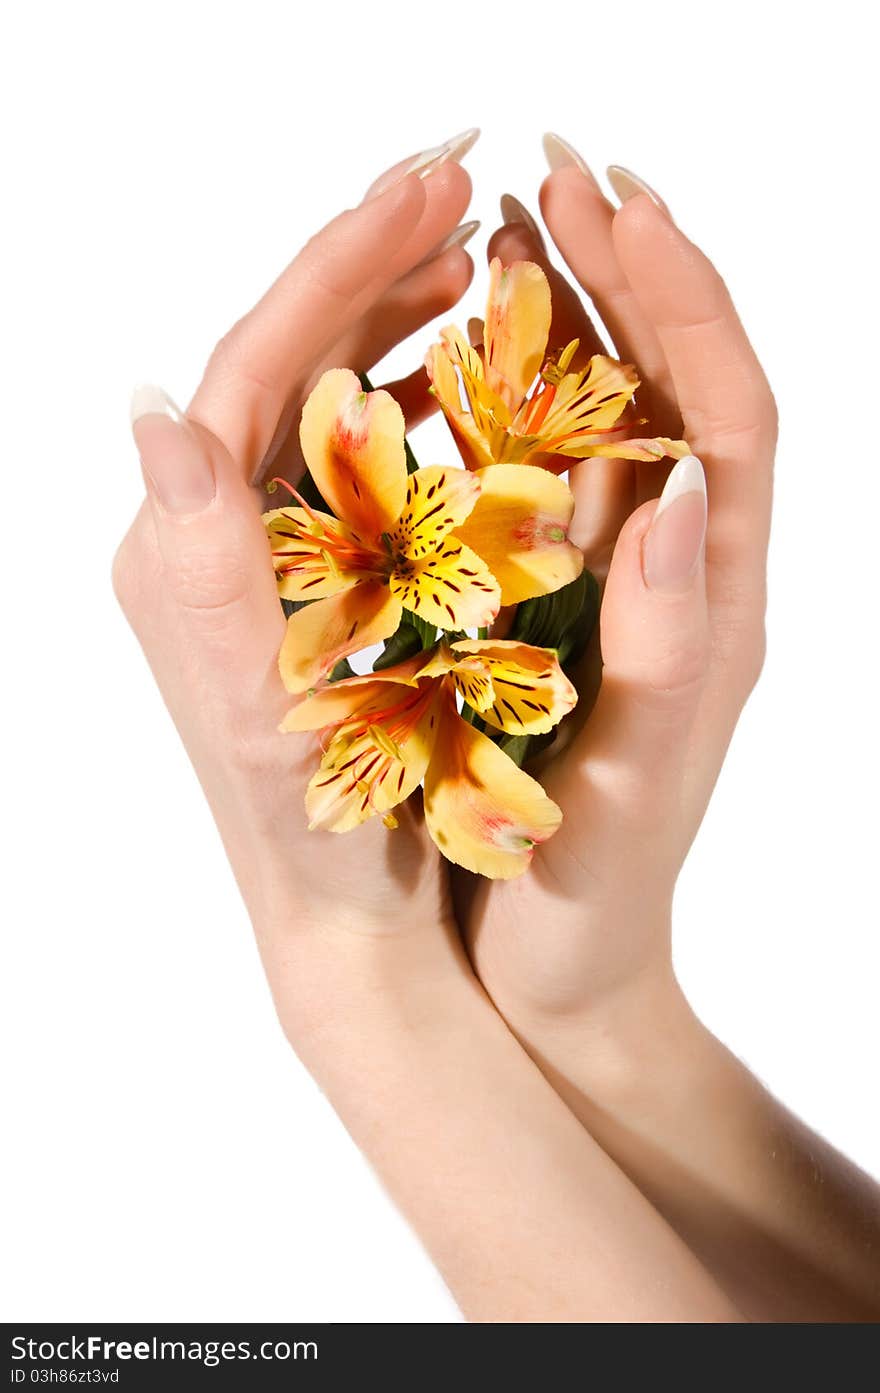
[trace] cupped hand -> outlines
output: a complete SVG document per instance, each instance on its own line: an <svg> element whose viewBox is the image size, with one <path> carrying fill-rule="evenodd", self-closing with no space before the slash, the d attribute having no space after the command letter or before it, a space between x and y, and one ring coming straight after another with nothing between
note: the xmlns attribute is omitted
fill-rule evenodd
<svg viewBox="0 0 880 1393"><path fill-rule="evenodd" d="M470 281L473 264L458 244L444 248L470 199L470 179L452 159L420 178L399 165L356 208L343 213L313 238L264 297L218 344L186 414L179 413L157 389L138 389L132 409L148 495L115 559L114 584L203 785L258 934L292 934L309 926L393 933L407 926L450 922L448 877L412 803L403 811L393 837L374 819L344 839L320 830L307 836L302 794L319 756L313 736L279 734L277 726L293 702L282 686L276 660L285 628L260 509L265 505L259 482L270 468L295 482L300 468L296 430L302 402L317 373L329 363L365 372L394 345L458 300ZM411 423L429 410L426 378L419 373L392 387Z"/></svg>
<svg viewBox="0 0 880 1393"><path fill-rule="evenodd" d="M601 611L601 684L593 704L599 664L595 653L579 676L583 699L540 776L548 792L564 810L563 827L537 852L528 873L512 883L461 881L456 894L477 971L499 1008L516 1025L536 1014L569 1014L600 1003L635 1015L671 983L670 905L677 875L706 807L738 716L762 666L765 575L777 417L769 387L717 270L678 228L660 200L637 190L615 211L592 178L571 162L548 176L541 190L541 209L556 246L613 337L613 355L637 366L642 383L635 404L651 435L684 436L706 472L693 459L677 464L657 505L671 468L599 459L580 461L571 471L577 527L587 566L606 579ZM578 336L588 353L604 349L575 292L549 264L540 233L513 201L505 204L507 223L490 241L490 255L537 260L549 273L555 302L551 348Z"/></svg>

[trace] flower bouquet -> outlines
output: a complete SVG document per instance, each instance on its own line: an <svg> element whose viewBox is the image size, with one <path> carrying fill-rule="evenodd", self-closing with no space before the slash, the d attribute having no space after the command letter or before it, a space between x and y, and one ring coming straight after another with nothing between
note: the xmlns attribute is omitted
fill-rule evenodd
<svg viewBox="0 0 880 1393"><path fill-rule="evenodd" d="M303 697L281 724L284 731L320 730L322 756L305 795L310 826L342 833L377 815L390 830L397 825L394 810L421 787L427 830L447 860L489 878L511 878L526 870L535 848L558 828L562 812L521 765L540 745L549 743L578 698L568 673L583 652L598 614L597 588L569 534L575 502L564 476L571 463L593 456L648 460L688 454L685 442L633 437L631 404L639 382L635 370L600 354L578 364L579 342L550 346L551 291L542 268L524 260L505 267L494 260L481 345L473 346L455 327L446 328L426 356L426 372L464 464L418 466L405 437L405 419L395 399L346 370L325 371L304 405L299 436L308 473L288 505L264 514L281 599L289 616L278 664L287 691ZM381 644L370 673L356 675L348 659Z"/></svg>

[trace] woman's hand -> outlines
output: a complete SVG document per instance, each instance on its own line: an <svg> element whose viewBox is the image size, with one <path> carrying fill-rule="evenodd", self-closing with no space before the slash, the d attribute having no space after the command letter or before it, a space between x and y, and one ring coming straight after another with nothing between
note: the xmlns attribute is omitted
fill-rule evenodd
<svg viewBox="0 0 880 1393"><path fill-rule="evenodd" d="M281 923L287 936L310 925L393 933L407 926L450 921L446 872L410 804L393 838L375 819L341 842L327 833L307 837L302 792L316 762L313 736L281 735L276 726L293 703L282 687L276 661L285 626L261 516L261 490L253 486L269 466L295 482L301 472L296 427L304 394L326 362L365 371L394 345L455 302L469 283L473 264L458 244L442 250L466 209L472 185L452 152L423 178L403 165L387 173L359 207L342 214L310 242L261 301L218 344L185 417L153 389L139 390L132 410L148 495L115 560L114 581L119 599L141 643L205 789L255 925L264 939ZM411 420L426 412L429 400L423 373L394 387Z"/></svg>
<svg viewBox="0 0 880 1393"><path fill-rule="evenodd" d="M539 852L528 874L516 881L468 886L468 933L478 970L503 1012L567 1013L612 1002L618 1012L670 978L670 906L676 877L705 809L737 718L760 670L776 415L769 387L717 271L650 196L638 193L616 212L592 179L572 164L551 174L541 191L542 210L558 247L614 336L614 355L637 366L643 384L635 405L650 422L645 433L685 437L704 466L708 485L708 521L701 469L691 461L677 467L661 511L656 502L668 472L665 467L591 458L570 471L577 502L575 521L588 566L606 579L601 615L602 684L591 710L596 660L583 673L579 728L568 730L561 753L542 770L542 783L566 813L563 827ZM494 236L489 254L537 259L550 271L556 317L553 344L578 336L590 352L602 347L574 293L550 267L539 238L508 201L509 224Z"/></svg>
<svg viewBox="0 0 880 1393"><path fill-rule="evenodd" d="M597 654L581 674L582 700L565 749L542 770L542 782L566 813L562 828L517 881L458 886L473 961L494 1002L573 1112L673 1225L750 1320L877 1320L879 1306L880 1193L872 1181L781 1107L696 1018L677 985L671 961L671 904L676 878L705 809L737 720L761 668L776 413L770 390L719 275L646 186L616 172L624 206L615 211L571 149L550 137L553 171L541 190L541 208L555 243L611 333L618 358L636 364L644 384L636 399L652 433L685 437L702 463L683 461L672 469L593 459L575 465L571 477L587 565L606 580L601 612L601 686ZM520 205L503 203L509 224L493 237L489 254L546 261L540 234ZM561 344L578 335L591 353L602 347L578 300L559 274L550 270Z"/></svg>

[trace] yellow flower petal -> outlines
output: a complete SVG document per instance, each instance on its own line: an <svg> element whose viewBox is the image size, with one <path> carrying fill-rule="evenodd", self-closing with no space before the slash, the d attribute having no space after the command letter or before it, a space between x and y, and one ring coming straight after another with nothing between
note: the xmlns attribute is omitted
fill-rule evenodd
<svg viewBox="0 0 880 1393"><path fill-rule="evenodd" d="M490 665L480 656L474 656L463 653L460 656L450 650L451 667L450 672L455 689L472 709L481 715L497 700Z"/></svg>
<svg viewBox="0 0 880 1393"><path fill-rule="evenodd" d="M454 325L441 331L441 344L434 347L426 357L426 368L466 466L471 469L482 467L498 459L504 447L512 417L511 411L504 399L487 385L482 358Z"/></svg>
<svg viewBox="0 0 880 1393"><path fill-rule="evenodd" d="M577 703L577 691L563 672L553 651L512 641L490 640L462 640L451 645L452 656L461 659L452 670L453 680L465 699L480 712L487 722L508 733L523 735L549 732ZM468 662L481 665L485 676L485 684L491 692L491 698L478 708L469 692L474 687L474 668L468 668ZM477 687L477 697L486 697L482 686Z"/></svg>
<svg viewBox="0 0 880 1393"><path fill-rule="evenodd" d="M434 553L420 560L399 557L390 579L390 590L403 606L428 622L447 630L464 629L487 626L493 622L500 606L500 592L498 584L483 560L462 542L456 534L446 537Z"/></svg>
<svg viewBox="0 0 880 1393"><path fill-rule="evenodd" d="M361 545L355 533L343 523L327 514L319 512L308 513L300 506L272 510L263 515L271 550L280 597L290 600L314 600L336 594L375 574L376 566L372 565L369 551Z"/></svg>
<svg viewBox="0 0 880 1393"><path fill-rule="evenodd" d="M401 552L411 559L419 559L431 555L457 523L462 522L471 512L480 493L480 485L475 475L463 469L433 466L417 470L408 479L405 505L399 520L388 534L393 553Z"/></svg>
<svg viewBox="0 0 880 1393"><path fill-rule="evenodd" d="M675 441L668 438L633 439L629 438L615 439L612 431L609 443L595 439L575 439L558 449L559 457L578 458L603 457L643 461L656 461L666 456L677 460L690 453L690 448L686 441Z"/></svg>
<svg viewBox="0 0 880 1393"><path fill-rule="evenodd" d="M424 800L426 824L433 839L447 860L492 879L508 879L523 873L530 863L535 845L548 839L561 823L562 814L536 781L517 767L490 739L461 719L451 701L444 702L436 744L425 775Z"/></svg>
<svg viewBox="0 0 880 1393"><path fill-rule="evenodd" d="M288 712L279 728L285 732L319 730L325 727L357 718L367 719L371 713L379 712L398 699L394 692L395 686L415 687L424 667L424 653L418 653L405 662L379 672L356 676L340 680L311 693Z"/></svg>
<svg viewBox="0 0 880 1393"><path fill-rule="evenodd" d="M435 395L449 425L465 465L469 469L476 469L493 462L488 442L470 414L462 410L460 381L453 362L457 350L445 340L460 337L457 330L448 329L443 332L443 343L432 346L425 359L425 367ZM476 358L482 375L482 366Z"/></svg>
<svg viewBox="0 0 880 1393"><path fill-rule="evenodd" d="M413 690L391 684L385 690L395 694L380 718L369 724L366 716L342 727L334 737L307 789L305 803L311 827L319 826L335 832L346 832L374 815L383 816L407 798L422 781L434 746L437 724L438 685Z"/></svg>
<svg viewBox="0 0 880 1393"><path fill-rule="evenodd" d="M290 616L279 656L279 670L285 686L292 694L306 691L327 675L341 658L388 638L396 629L401 617L401 605L380 581L368 581L336 595L316 601Z"/></svg>
<svg viewBox="0 0 880 1393"><path fill-rule="evenodd" d="M356 375L347 369L334 369L324 373L304 405L299 435L305 460L319 491L331 509L370 545L397 520L404 503L406 488L406 468L404 447L405 422L399 405L386 391L364 392Z"/></svg>
<svg viewBox="0 0 880 1393"><path fill-rule="evenodd" d="M550 406L536 431L548 448L556 448L556 442L564 443L573 433L589 433L614 427L640 384L635 368L601 355L594 355L584 371L566 374L556 386Z"/></svg>
<svg viewBox="0 0 880 1393"><path fill-rule="evenodd" d="M488 387L503 398L512 411L516 410L541 368L545 353L551 320L551 295L548 281L540 267L531 262L519 261L505 268L496 257L490 265L490 286L484 333L485 375Z"/></svg>
<svg viewBox="0 0 880 1393"><path fill-rule="evenodd" d="M477 471L482 493L468 519L456 529L457 537L478 552L501 587L502 604L513 604L541 594L550 593L577 578L583 568L583 553L568 540L568 530L575 506L567 483L547 471L529 465L501 464Z"/></svg>

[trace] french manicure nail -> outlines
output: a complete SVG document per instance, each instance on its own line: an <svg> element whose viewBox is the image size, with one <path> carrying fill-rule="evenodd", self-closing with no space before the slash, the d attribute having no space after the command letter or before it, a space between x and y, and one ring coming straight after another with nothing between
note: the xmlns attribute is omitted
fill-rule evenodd
<svg viewBox="0 0 880 1393"><path fill-rule="evenodd" d="M642 547L642 568L645 581L650 589L663 593L677 593L686 590L702 564L707 520L707 493L703 467L697 456L689 455L678 461L670 473Z"/></svg>
<svg viewBox="0 0 880 1393"><path fill-rule="evenodd" d="M638 195L644 194L663 212L671 216L669 208L656 192L646 182L629 170L620 166L612 165L607 168L608 179L614 191L622 203Z"/></svg>
<svg viewBox="0 0 880 1393"><path fill-rule="evenodd" d="M425 265L431 262L444 253L454 247L465 247L481 226L479 219L461 224L440 243L427 254L419 265Z"/></svg>
<svg viewBox="0 0 880 1393"><path fill-rule="evenodd" d="M419 154L404 171L401 178L417 172L420 179L425 179L443 165L449 162L460 163L476 142L480 134L480 128L470 128L440 145Z"/></svg>
<svg viewBox="0 0 880 1393"><path fill-rule="evenodd" d="M183 414L164 390L155 384L145 383L136 385L133 391L130 406L130 419L133 427L145 415L157 415L164 416L178 424L182 423L184 419Z"/></svg>
<svg viewBox="0 0 880 1393"><path fill-rule="evenodd" d="M514 195L504 193L500 201L500 208L503 221L505 225L524 225L543 248L544 243L542 234L535 220L529 211Z"/></svg>
<svg viewBox="0 0 880 1393"><path fill-rule="evenodd" d="M416 172L421 180L426 178L447 162L459 163L473 146L480 135L480 128L470 128L440 145L420 153L403 166L397 165L377 178L369 188L364 196L364 202L374 199L412 174Z"/></svg>
<svg viewBox="0 0 880 1393"><path fill-rule="evenodd" d="M140 384L133 392L130 410L131 423L147 485L167 512L175 514L196 513L207 507L214 497L216 484L211 462L202 443L191 429L184 415L163 389L152 384Z"/></svg>
<svg viewBox="0 0 880 1393"><path fill-rule="evenodd" d="M551 172L567 167L573 166L594 183L597 184L595 177L587 164L579 153L565 140L555 133L549 132L544 134L542 141L543 149Z"/></svg>

